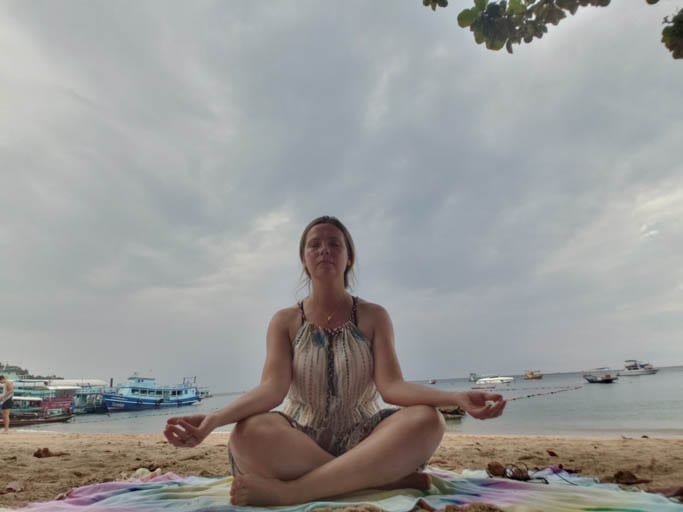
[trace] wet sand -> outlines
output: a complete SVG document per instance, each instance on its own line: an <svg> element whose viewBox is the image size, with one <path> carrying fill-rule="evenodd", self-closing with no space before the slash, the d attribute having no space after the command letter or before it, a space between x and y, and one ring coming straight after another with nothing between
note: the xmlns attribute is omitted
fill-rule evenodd
<svg viewBox="0 0 683 512"><path fill-rule="evenodd" d="M199 447L188 449L177 449L167 443L161 434L90 434L27 432L13 429L8 435L0 434L0 507L16 508L29 502L51 500L74 487L127 478L139 468L179 474L218 477L231 474L227 459L228 433L214 433ZM457 471L465 469L485 469L490 462L524 465L531 470L561 464L568 469L579 471L582 475L596 477L603 481L610 481L617 471L630 471L638 477L653 482L637 485L644 490L683 486L683 439L554 437L544 436L479 436L448 433L430 461L431 465ZM33 454L44 448L63 455L39 458ZM7 492L7 486L23 488L14 492Z"/></svg>

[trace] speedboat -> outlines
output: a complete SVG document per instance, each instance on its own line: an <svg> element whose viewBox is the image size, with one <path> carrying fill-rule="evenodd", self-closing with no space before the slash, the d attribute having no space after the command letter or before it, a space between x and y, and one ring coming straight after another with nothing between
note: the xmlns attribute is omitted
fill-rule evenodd
<svg viewBox="0 0 683 512"><path fill-rule="evenodd" d="M655 374L660 370L654 367L649 363L644 363L640 361L636 360L626 360L624 369L618 372L619 376L634 376Z"/></svg>
<svg viewBox="0 0 683 512"><path fill-rule="evenodd" d="M514 377L496 376L488 376L486 377L482 377L476 380L476 384L478 385L499 384L503 383L508 384L514 381Z"/></svg>

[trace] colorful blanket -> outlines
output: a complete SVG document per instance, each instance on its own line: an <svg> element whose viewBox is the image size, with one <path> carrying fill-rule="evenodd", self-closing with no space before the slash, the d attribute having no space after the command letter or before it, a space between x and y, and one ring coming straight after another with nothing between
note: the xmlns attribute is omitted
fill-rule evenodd
<svg viewBox="0 0 683 512"><path fill-rule="evenodd" d="M592 479L549 468L533 475L540 478L530 483L498 478L488 478L484 471L469 471L459 474L430 468L433 481L431 489L425 492L414 490L384 491L362 491L328 501L322 501L276 509L285 512L303 512L322 507L347 507L365 504L373 505L389 512L410 512L421 499L436 509L443 509L448 505L464 505L472 503L486 503L510 512L552 511L561 512L592 511L649 512L683 512L683 504L676 503L663 496L644 492L623 490L614 484L598 484ZM145 480L108 482L73 489L61 500L31 504L19 510L26 512L226 512L265 509L236 507L229 504L229 493L232 477L221 478L183 477L168 473Z"/></svg>

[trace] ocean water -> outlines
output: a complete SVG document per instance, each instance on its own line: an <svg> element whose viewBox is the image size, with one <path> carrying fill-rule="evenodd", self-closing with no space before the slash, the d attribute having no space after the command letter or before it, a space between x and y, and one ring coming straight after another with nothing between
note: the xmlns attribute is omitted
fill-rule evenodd
<svg viewBox="0 0 683 512"><path fill-rule="evenodd" d="M655 375L621 377L615 384L587 384L579 373L546 374L542 380L523 380L522 376L515 376L514 383L496 386L496 390L509 400L504 415L495 419L482 421L467 417L447 422L449 431L471 434L526 435L547 435L655 437L683 437L683 366L663 368ZM70 423L27 427L21 430L90 433L150 433L161 432L168 417L211 412L229 403L239 395L231 394L209 398L196 405L177 409L76 416ZM441 389L463 391L471 389L472 384L463 378L439 380L434 386ZM230 424L217 431L230 431Z"/></svg>

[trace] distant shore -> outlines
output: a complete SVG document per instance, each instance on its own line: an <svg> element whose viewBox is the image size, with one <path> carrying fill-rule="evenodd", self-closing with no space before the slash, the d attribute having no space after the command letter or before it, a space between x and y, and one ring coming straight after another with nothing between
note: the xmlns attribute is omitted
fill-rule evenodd
<svg viewBox="0 0 683 512"><path fill-rule="evenodd" d="M23 482L23 490L0 494L0 507L16 508L29 502L50 500L74 487L126 478L139 468L156 469L181 475L224 476L230 473L227 457L228 433L214 433L200 446L190 449L177 449L169 445L161 434L92 434L25 432L15 430L6 435L0 434L0 457L3 467L0 477L0 492L12 482ZM627 438L615 437L603 438L537 436L481 436L448 433L430 461L431 465L457 471L465 469L484 469L489 462L524 465L531 469L561 464L566 468L579 471L583 475L608 480L619 470L630 471L640 478L653 480L638 487L645 490L683 485L683 439ZM65 455L41 458L35 457L33 453L42 448Z"/></svg>

